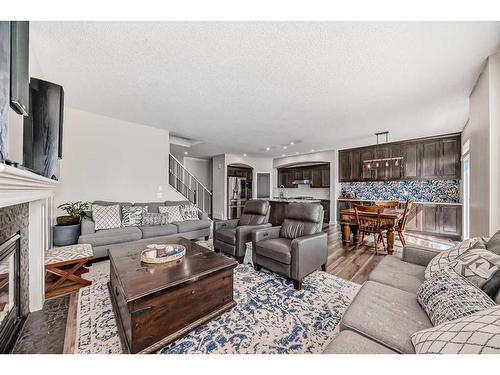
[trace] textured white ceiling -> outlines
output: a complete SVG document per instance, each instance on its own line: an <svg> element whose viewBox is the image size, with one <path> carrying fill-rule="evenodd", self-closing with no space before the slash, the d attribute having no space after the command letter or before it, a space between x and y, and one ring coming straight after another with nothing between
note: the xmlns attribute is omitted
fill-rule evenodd
<svg viewBox="0 0 500 375"><path fill-rule="evenodd" d="M468 119L468 98L486 58L500 48L500 22L165 22L32 22L30 36L34 55L44 78L64 85L68 106L117 118L168 129L175 134L205 142L192 148L191 156L231 152L276 156L321 149L341 148L375 143L374 132L390 130L390 140L394 140L460 131ZM297 141L295 145L281 149L291 141Z"/></svg>

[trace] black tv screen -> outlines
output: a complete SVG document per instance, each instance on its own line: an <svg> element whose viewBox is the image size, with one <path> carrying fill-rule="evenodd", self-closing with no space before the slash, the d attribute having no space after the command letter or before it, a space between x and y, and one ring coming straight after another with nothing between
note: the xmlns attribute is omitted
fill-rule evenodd
<svg viewBox="0 0 500 375"><path fill-rule="evenodd" d="M31 77L30 86L30 103L29 107L30 111L29 116L24 118L23 148L23 165L34 172L53 179L59 179L58 159L62 157L63 116L64 102L64 91L62 86L49 82Z"/></svg>

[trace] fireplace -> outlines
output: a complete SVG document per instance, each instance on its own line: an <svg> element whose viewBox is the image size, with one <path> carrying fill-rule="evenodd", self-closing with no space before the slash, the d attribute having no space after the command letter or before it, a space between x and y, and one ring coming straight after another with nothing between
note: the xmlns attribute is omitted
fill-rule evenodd
<svg viewBox="0 0 500 375"><path fill-rule="evenodd" d="M21 283L20 272L20 233L16 233L0 245L0 353L5 353L9 351L14 343L23 320L21 315L20 296Z"/></svg>

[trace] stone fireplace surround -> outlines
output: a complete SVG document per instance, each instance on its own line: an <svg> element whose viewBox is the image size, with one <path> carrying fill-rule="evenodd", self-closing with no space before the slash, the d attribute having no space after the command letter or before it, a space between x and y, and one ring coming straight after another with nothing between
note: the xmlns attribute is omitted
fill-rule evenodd
<svg viewBox="0 0 500 375"><path fill-rule="evenodd" d="M44 300L44 254L51 244L51 227L53 223L53 198L55 190L59 182L35 174L28 171L3 164L0 164L0 243L18 231L21 233L21 247L20 252L21 270L21 311L22 315L42 309Z"/></svg>

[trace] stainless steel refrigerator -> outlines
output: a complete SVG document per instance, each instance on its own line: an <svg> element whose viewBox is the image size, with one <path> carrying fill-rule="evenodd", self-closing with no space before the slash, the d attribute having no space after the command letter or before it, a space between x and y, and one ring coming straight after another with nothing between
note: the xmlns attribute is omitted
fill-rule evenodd
<svg viewBox="0 0 500 375"><path fill-rule="evenodd" d="M242 212L246 202L250 197L251 188L248 187L249 183L246 178L238 177L228 177L228 219L233 219L240 218Z"/></svg>

